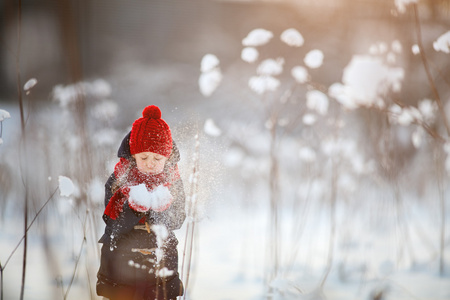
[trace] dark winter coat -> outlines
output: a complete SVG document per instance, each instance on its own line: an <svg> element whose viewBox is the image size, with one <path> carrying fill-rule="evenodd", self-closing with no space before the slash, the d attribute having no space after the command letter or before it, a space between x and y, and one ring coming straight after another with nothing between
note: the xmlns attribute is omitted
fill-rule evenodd
<svg viewBox="0 0 450 300"><path fill-rule="evenodd" d="M98 294L112 299L119 294L132 294L131 299L154 299L157 293L159 299L173 299L183 293L181 282L178 275L178 259L177 246L178 242L172 231L181 227L185 219L185 195L182 180L178 177L170 186L170 192L174 200L168 208L161 212L150 210L144 213L137 212L130 208L128 201L124 202L119 215L115 219L104 213L103 218L106 224L105 231L99 242L103 244L101 252L101 261L98 275L97 290ZM154 249L158 248L155 232L146 230L145 221L149 226L163 224L168 230L169 234L164 246L164 255L158 264ZM122 142L118 152L118 157L132 160L129 144L129 133ZM105 208L113 195L112 187L117 179L114 172L105 183ZM176 166L180 158L179 152L174 142L172 153L167 161L163 172L168 172L171 166ZM169 275L161 276L156 276L155 272L167 268Z"/></svg>

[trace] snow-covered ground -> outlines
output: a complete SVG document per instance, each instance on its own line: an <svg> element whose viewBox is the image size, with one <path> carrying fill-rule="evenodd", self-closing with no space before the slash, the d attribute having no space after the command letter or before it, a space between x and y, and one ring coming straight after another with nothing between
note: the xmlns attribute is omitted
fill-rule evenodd
<svg viewBox="0 0 450 300"><path fill-rule="evenodd" d="M270 282L274 295L272 299L372 299L377 292L382 292L386 299L397 299L445 300L450 298L450 283L448 259L450 252L447 242L445 256L447 260L445 275L439 277L438 260L438 246L439 224L436 210L428 204L411 204L405 211L408 215L397 222L395 215L387 209L385 217L375 212L380 203L367 204L357 211L338 205L336 231L331 272L319 293L319 287L325 273L328 260L330 224L329 211L326 207L312 203L304 216L295 215L291 209L285 209L281 215L279 243L281 249L279 274ZM229 197L215 203L202 213L202 217L196 225L192 266L188 288L188 299L230 299L242 300L267 299L269 282L267 274L270 269L269 211L264 204L254 205L245 205L231 193ZM45 208L50 212L41 217L29 234L25 299L60 299L72 277L77 258L81 254L74 281L66 299L88 299L95 284L95 273L98 266L98 246L93 238L101 232L102 224L98 221L99 228L93 228L93 219L87 221L87 240L83 242L83 227L85 215L77 216L69 209L65 212L54 203ZM22 236L20 216L10 205L0 233L2 263ZM22 260L21 246L4 271L4 299L17 299L19 294ZM181 264L186 226L176 232L180 242L180 260ZM99 210L90 217L100 217ZM68 201L57 197L54 201ZM64 282L63 289L58 282ZM402 232L402 225L407 232Z"/></svg>

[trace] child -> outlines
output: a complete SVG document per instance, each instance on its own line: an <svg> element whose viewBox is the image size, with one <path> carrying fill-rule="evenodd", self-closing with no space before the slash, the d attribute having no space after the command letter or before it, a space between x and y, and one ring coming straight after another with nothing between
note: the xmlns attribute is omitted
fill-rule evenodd
<svg viewBox="0 0 450 300"><path fill-rule="evenodd" d="M105 232L99 241L102 245L100 267L98 273L97 294L110 299L161 299L168 300L183 295L183 286L178 274L178 263L177 240L172 231L181 227L185 218L185 195L177 164L180 158L178 149L172 139L170 128L161 117L161 110L152 104L144 109L141 117L134 122L130 133L124 138L118 152L119 161L116 165L114 172L105 184L105 209L103 217L106 224Z"/></svg>

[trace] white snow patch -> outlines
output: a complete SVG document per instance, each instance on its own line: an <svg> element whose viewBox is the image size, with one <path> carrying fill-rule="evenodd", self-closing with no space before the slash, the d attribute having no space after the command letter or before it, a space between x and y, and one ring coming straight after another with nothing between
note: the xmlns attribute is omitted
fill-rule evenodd
<svg viewBox="0 0 450 300"><path fill-rule="evenodd" d="M311 148L306 146L299 149L299 156L302 161L306 162L311 163L315 161L317 156L315 151Z"/></svg>
<svg viewBox="0 0 450 300"><path fill-rule="evenodd" d="M105 121L109 121L117 117L119 109L117 103L116 103L112 101L103 101L99 103L92 109L92 113L94 117L100 120Z"/></svg>
<svg viewBox="0 0 450 300"><path fill-rule="evenodd" d="M280 37L281 40L288 45L294 47L301 47L304 43L304 39L300 32L299 32L294 28L291 28L284 30Z"/></svg>
<svg viewBox="0 0 450 300"><path fill-rule="evenodd" d="M90 198L94 203L102 203L103 197L104 199L105 190L104 185L100 179L96 177L91 182L88 189Z"/></svg>
<svg viewBox="0 0 450 300"><path fill-rule="evenodd" d="M60 193L61 196L65 196L67 197L71 196L74 192L75 190L75 186L71 179L65 176L60 175L58 178L59 187Z"/></svg>
<svg viewBox="0 0 450 300"><path fill-rule="evenodd" d="M394 104L389 107L388 111L389 115L389 121L393 124L397 124L405 126L407 126L411 124L416 121L421 121L422 119L422 115L418 109L412 106L404 107L403 108L396 104Z"/></svg>
<svg viewBox="0 0 450 300"><path fill-rule="evenodd" d="M220 71L221 70L215 70L208 72L200 74L199 83L200 90L203 95L207 97L211 95L216 90L220 83L222 79L222 75Z"/></svg>
<svg viewBox="0 0 450 300"><path fill-rule="evenodd" d="M329 102L328 98L325 94L320 91L316 90L311 90L306 93L307 107L312 110L314 110L320 114L320 115L324 115L326 114L328 110Z"/></svg>
<svg viewBox="0 0 450 300"><path fill-rule="evenodd" d="M309 77L308 70L302 66L296 66L292 68L291 73L291 74L298 83L306 83L309 79Z"/></svg>
<svg viewBox="0 0 450 300"><path fill-rule="evenodd" d="M271 40L273 36L273 32L263 29L259 28L251 31L242 41L242 45L245 46L260 46L266 44Z"/></svg>
<svg viewBox="0 0 450 300"><path fill-rule="evenodd" d="M403 49L401 42L398 40L394 40L391 45L391 49L396 53L400 54L402 51L402 47Z"/></svg>
<svg viewBox="0 0 450 300"><path fill-rule="evenodd" d="M23 89L28 92L28 91L36 85L38 81L36 80L38 79L32 78L28 80L24 85Z"/></svg>
<svg viewBox="0 0 450 300"><path fill-rule="evenodd" d="M397 8L397 10L401 13L405 13L406 9L406 5L407 6L410 4L419 2L416 0L395 0L395 4Z"/></svg>
<svg viewBox="0 0 450 300"><path fill-rule="evenodd" d="M383 108L384 104L382 97L390 91L398 92L401 88L401 83L404 77L404 70L401 68L390 67L385 65L381 58L364 55L355 55L345 69L342 78L343 84L333 84L329 89L329 95L334 98L347 109L354 109L361 106L369 107L374 106Z"/></svg>
<svg viewBox="0 0 450 300"><path fill-rule="evenodd" d="M422 99L418 104L418 108L422 116L424 121L429 123L433 122L436 118L436 112L438 111L438 107L437 103L432 100L428 99Z"/></svg>
<svg viewBox="0 0 450 300"><path fill-rule="evenodd" d="M139 185L130 187L129 197L129 201L131 205L136 205L140 207L146 211L150 209L157 211L159 211L167 207L172 201L172 197L168 188L162 185L157 186L154 190L148 191L144 183Z"/></svg>
<svg viewBox="0 0 450 300"><path fill-rule="evenodd" d="M450 30L449 30L438 38L433 44L433 46L434 50L439 51L441 51L445 53L450 53Z"/></svg>
<svg viewBox="0 0 450 300"><path fill-rule="evenodd" d="M316 50L311 50L311 51L307 53L304 59L304 62L309 68L314 69L321 67L323 63L324 55L322 51L320 50L314 49Z"/></svg>
<svg viewBox="0 0 450 300"><path fill-rule="evenodd" d="M62 85L58 85L53 88L52 92L53 100L59 102L60 107L66 107L71 104L77 101L81 96L87 96L102 99L106 97L110 96L112 89L108 82L102 79L97 79L92 82L80 82L66 86Z"/></svg>
<svg viewBox="0 0 450 300"><path fill-rule="evenodd" d="M309 125L310 126L316 123L317 119L317 117L316 115L311 113L307 113L302 117L302 121L305 125Z"/></svg>
<svg viewBox="0 0 450 300"><path fill-rule="evenodd" d="M89 94L96 97L101 98L109 97L111 95L112 91L111 85L105 80L103 79L97 79L90 83L85 83L85 85Z"/></svg>
<svg viewBox="0 0 450 300"><path fill-rule="evenodd" d="M241 59L246 62L251 63L255 62L258 58L259 57L259 53L257 49L253 47L245 47L241 52Z"/></svg>
<svg viewBox="0 0 450 300"><path fill-rule="evenodd" d="M274 91L278 88L280 84L279 80L271 76L252 76L249 80L249 87L254 91L259 94L262 94L268 91Z"/></svg>
<svg viewBox="0 0 450 300"><path fill-rule="evenodd" d="M223 133L222 132L212 119L208 119L205 121L204 128L204 132L209 135L215 137L219 136Z"/></svg>
<svg viewBox="0 0 450 300"><path fill-rule="evenodd" d="M8 111L1 109L0 110L0 122L4 121L5 119L10 118L10 113Z"/></svg>
<svg viewBox="0 0 450 300"><path fill-rule="evenodd" d="M414 55L418 55L420 52L420 47L416 44L414 44L411 48L411 50Z"/></svg>
<svg viewBox="0 0 450 300"><path fill-rule="evenodd" d="M231 168L241 165L245 157L245 154L241 149L233 147L227 151L224 157L224 165Z"/></svg>
<svg viewBox="0 0 450 300"><path fill-rule="evenodd" d="M276 60L274 59L267 59L261 62L258 67L257 70L257 74L260 75L266 75L270 76L277 75L281 74L283 70L284 59L282 58L277 58Z"/></svg>
<svg viewBox="0 0 450 300"><path fill-rule="evenodd" d="M202 72L199 78L198 82L200 90L203 96L207 97L212 95L212 94L218 87L221 82L223 77L220 68L217 66L212 69L210 69L212 65L215 65L212 63L203 63L203 59L201 63L206 65L207 66L201 68L207 70L203 72Z"/></svg>
<svg viewBox="0 0 450 300"><path fill-rule="evenodd" d="M211 71L217 67L218 67L220 62L216 55L211 54L207 54L205 55L204 55L201 61L201 72L207 72Z"/></svg>

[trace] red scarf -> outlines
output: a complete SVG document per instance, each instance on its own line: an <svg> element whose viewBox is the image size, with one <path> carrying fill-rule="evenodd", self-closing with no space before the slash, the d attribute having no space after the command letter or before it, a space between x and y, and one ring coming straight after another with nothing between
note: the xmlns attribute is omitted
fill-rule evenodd
<svg viewBox="0 0 450 300"><path fill-rule="evenodd" d="M136 166L130 166L131 162L124 158L120 158L120 161L116 164L114 172L116 181L125 176L124 180L125 184L116 191L109 201L104 212L104 214L115 220L123 210L123 206L129 195L129 186L136 186L140 184L145 184L148 190L152 190L158 186L163 185L169 188L174 182L180 178L178 168L176 164L171 166L165 167L164 171L158 174L145 174L139 171Z"/></svg>

